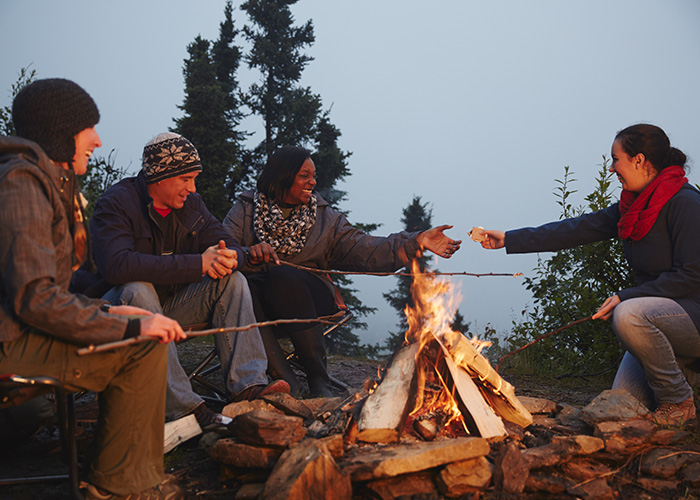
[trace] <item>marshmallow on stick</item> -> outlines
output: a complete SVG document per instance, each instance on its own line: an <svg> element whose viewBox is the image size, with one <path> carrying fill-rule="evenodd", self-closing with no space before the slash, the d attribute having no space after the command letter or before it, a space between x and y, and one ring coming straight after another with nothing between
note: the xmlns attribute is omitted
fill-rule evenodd
<svg viewBox="0 0 700 500"><path fill-rule="evenodd" d="M481 242L486 240L486 234L483 232L484 228L482 227L473 227L471 231L468 233L470 237L470 239L476 242Z"/></svg>

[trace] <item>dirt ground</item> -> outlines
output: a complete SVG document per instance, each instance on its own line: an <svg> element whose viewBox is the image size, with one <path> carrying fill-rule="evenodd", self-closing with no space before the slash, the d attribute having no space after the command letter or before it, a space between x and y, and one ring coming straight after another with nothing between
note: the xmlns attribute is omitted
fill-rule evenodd
<svg viewBox="0 0 700 500"><path fill-rule="evenodd" d="M232 498L239 485L232 480L222 481L220 467L198 445L196 438L183 444L165 456L165 471L175 475L186 492L186 499L209 499ZM4 445L0 447L0 477L16 476L22 474L36 474L59 473L65 470L61 457L55 426L49 425L30 440L17 447L9 449ZM563 382L527 376L511 377L505 375L506 379L514 385L517 395L540 397L560 403L583 407L605 388L592 386L588 381ZM329 370L332 376L353 388L361 388L368 378L376 378L381 363L375 361L359 360L331 356L329 360ZM66 481L60 483L26 486L0 486L0 500L35 500L39 498L62 500L72 498ZM88 448L95 426L97 404L94 396L88 394L78 398L76 402L79 425L82 433L79 439L79 447L81 454ZM193 344L185 349L183 359L200 359L209 347ZM508 496L487 497L503 500L512 498ZM518 498L548 498L540 496L522 496Z"/></svg>

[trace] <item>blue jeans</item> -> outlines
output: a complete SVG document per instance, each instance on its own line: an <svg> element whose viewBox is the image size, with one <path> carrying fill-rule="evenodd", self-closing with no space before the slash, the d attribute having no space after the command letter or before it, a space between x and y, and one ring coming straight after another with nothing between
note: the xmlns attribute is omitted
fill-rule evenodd
<svg viewBox="0 0 700 500"><path fill-rule="evenodd" d="M198 283L193 283L187 286L161 304L153 285L146 282L133 282L114 287L104 295L103 299L111 303L137 306L155 313L160 313L178 321L181 325L208 323L214 328L242 326L256 322L247 281L239 271L216 281L206 276ZM216 351L222 366L222 374L226 389L233 396L254 385L264 385L268 383L266 374L267 360L259 330L255 328L248 331L213 334ZM166 417L172 420L187 415L204 401L193 391L187 375L179 362L175 343L169 343L166 401Z"/></svg>
<svg viewBox="0 0 700 500"><path fill-rule="evenodd" d="M626 351L612 387L625 389L653 411L659 403L679 403L686 400L692 396L692 389L682 371L684 366L700 358L700 335L692 320L681 306L672 299L659 297L643 297L625 300L614 309L613 320L613 329Z"/></svg>

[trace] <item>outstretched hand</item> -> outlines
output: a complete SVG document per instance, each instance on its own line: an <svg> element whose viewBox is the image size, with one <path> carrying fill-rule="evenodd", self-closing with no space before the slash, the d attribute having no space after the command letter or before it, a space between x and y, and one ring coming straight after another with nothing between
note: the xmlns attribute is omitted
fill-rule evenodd
<svg viewBox="0 0 700 500"><path fill-rule="evenodd" d="M460 248L461 240L454 240L444 234L444 231L453 227L452 225L441 225L422 232L418 235L417 240L422 249L427 249L436 254L444 258L449 258Z"/></svg>
<svg viewBox="0 0 700 500"><path fill-rule="evenodd" d="M480 234L483 238L480 242L483 248L488 249L499 249L505 247L505 232L497 230L484 230L480 230Z"/></svg>

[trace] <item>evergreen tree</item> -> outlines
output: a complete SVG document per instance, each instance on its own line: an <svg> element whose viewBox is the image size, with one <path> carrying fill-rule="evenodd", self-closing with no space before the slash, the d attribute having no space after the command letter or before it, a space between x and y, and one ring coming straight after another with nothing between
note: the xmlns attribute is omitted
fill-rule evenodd
<svg viewBox="0 0 700 500"><path fill-rule="evenodd" d="M305 65L313 59L302 51L315 41L313 25L310 20L301 26L295 26L289 6L295 4L298 0L249 0L241 5L241 9L247 12L251 24L244 26L243 32L251 44L251 50L247 59L249 68L258 70L261 75L260 82L252 85L247 95L246 102L253 112L262 118L265 132L263 139L256 148L257 170L276 149L284 145L292 145L309 147L312 143L321 108L321 99L308 88L298 85Z"/></svg>
<svg viewBox="0 0 700 500"><path fill-rule="evenodd" d="M329 116L329 110L320 117L316 127L315 144L315 151L312 155L312 159L317 167L316 176L316 190L334 209L339 210L339 203L346 198L346 192L337 188L337 183L351 174L346 163L352 153L342 151L338 146L337 141L341 134L337 127L331 123Z"/></svg>
<svg viewBox="0 0 700 500"><path fill-rule="evenodd" d="M185 115L173 121L177 124L171 129L187 138L195 145L200 155L204 171L197 178L197 188L210 211L220 219L224 218L232 203L234 186L246 176L243 160L245 153L242 144L245 134L236 130L242 118L237 95L238 85L235 75L241 61L241 51L234 43L238 32L234 27L230 0L225 7L224 20L220 25L219 39L213 44L199 36L188 46L189 57L185 62L183 71L185 82L185 96L183 104L179 107Z"/></svg>
<svg viewBox="0 0 700 500"><path fill-rule="evenodd" d="M18 92L25 86L33 81L36 75L36 70L29 70L28 66L27 68L21 68L16 81L12 85L10 92L10 104L7 105L0 108L0 134L10 136L15 134L14 126L11 119L12 113L11 104Z"/></svg>

